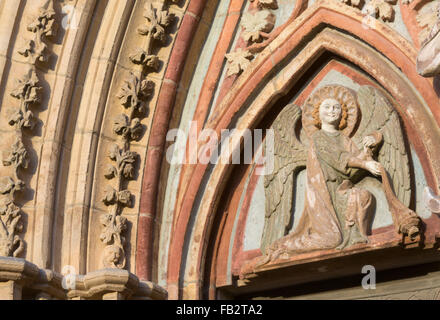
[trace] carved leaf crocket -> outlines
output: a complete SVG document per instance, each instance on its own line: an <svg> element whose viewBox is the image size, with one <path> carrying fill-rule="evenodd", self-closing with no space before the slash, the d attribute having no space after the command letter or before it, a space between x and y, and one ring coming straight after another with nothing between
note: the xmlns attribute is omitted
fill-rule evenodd
<svg viewBox="0 0 440 320"><path fill-rule="evenodd" d="M277 9L278 9L278 5L277 0L257 0L257 4L259 8ZM254 0L249 0L252 2L254 2Z"/></svg>
<svg viewBox="0 0 440 320"><path fill-rule="evenodd" d="M239 49L235 51L227 54L226 53L226 58L228 62L227 76L236 75L240 74L242 71L246 70L250 63L250 62L254 57L254 55L250 52L247 50Z"/></svg>
<svg viewBox="0 0 440 320"><path fill-rule="evenodd" d="M147 111L146 105L145 101L152 95L155 87L154 82L145 79L141 80L137 76L130 72L130 76L125 80L120 92L116 97L120 99L123 106L128 109L130 108L134 108L136 112L143 114Z"/></svg>
<svg viewBox="0 0 440 320"><path fill-rule="evenodd" d="M371 0L367 5L366 3L365 9L368 14L376 18L380 18L384 21L392 21L394 18L395 13L394 9L392 5L395 4L396 0Z"/></svg>
<svg viewBox="0 0 440 320"><path fill-rule="evenodd" d="M275 23L275 15L268 10L262 10L254 13L248 12L243 15L243 20L241 24L244 29L242 36L245 41L249 43L252 42L259 42L268 37L268 33L271 32L274 27Z"/></svg>

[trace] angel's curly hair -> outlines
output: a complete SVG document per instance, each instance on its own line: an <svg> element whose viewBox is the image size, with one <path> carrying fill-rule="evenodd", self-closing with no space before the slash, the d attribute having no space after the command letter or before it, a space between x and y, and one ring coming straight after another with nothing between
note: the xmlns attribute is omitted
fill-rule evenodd
<svg viewBox="0 0 440 320"><path fill-rule="evenodd" d="M327 99L333 99L339 102L341 106L342 111L341 113L341 117L338 128L339 130L343 130L347 125L348 112L348 108L345 102L341 93L336 86L327 86L322 88L317 91L315 97L318 98L314 101L312 115L314 120L314 124L317 128L321 129L321 122L319 114L319 110L322 103Z"/></svg>

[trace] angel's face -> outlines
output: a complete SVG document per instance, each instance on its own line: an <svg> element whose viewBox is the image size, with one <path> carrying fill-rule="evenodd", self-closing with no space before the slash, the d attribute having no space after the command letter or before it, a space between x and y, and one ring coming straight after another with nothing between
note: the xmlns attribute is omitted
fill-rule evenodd
<svg viewBox="0 0 440 320"><path fill-rule="evenodd" d="M319 114L321 122L324 124L338 125L340 121L341 117L342 109L341 105L337 100L331 98L324 100L321 104L319 110Z"/></svg>

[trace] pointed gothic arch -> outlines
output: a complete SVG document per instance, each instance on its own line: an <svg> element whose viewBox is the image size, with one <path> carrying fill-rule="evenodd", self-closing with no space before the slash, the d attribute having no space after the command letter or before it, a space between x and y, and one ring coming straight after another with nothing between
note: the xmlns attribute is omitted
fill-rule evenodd
<svg viewBox="0 0 440 320"><path fill-rule="evenodd" d="M208 120L206 127L213 129L217 132L230 127L232 122L239 129L254 128L279 96L285 94L292 85L319 56L328 51L354 64L378 82L397 102L400 107L398 111L406 124L407 132L421 159L430 186L437 187L438 182L434 179L439 173L438 163L433 155L440 151L434 141L440 136L437 127L439 122L438 101L434 91L421 94L418 89L430 82L415 73L415 51L406 40L384 24L377 23L375 29L365 30L362 16L358 11L330 1L322 1L306 10L301 17L293 22L264 50L244 73L236 80L229 93L217 107ZM177 210L174 222L169 256L168 281L172 284L179 284L181 292L179 297L200 299L207 245L217 205L229 178L232 166L220 164L210 166L199 164L194 167L188 181L188 187L182 191L183 202ZM424 129L416 124L424 122ZM235 140L235 148L240 140ZM234 118L239 112L240 118ZM370 47L374 43L375 49Z"/></svg>

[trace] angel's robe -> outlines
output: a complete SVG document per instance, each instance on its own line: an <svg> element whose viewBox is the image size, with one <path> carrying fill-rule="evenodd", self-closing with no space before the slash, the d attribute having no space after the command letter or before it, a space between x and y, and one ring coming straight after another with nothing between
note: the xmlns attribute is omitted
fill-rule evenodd
<svg viewBox="0 0 440 320"><path fill-rule="evenodd" d="M348 167L349 159L354 156L358 156L360 152L350 138L340 133L331 134L319 129L313 134L310 148L308 153L305 204L304 210L296 229L293 233L285 236L274 243L269 250L273 252L278 250L278 254L309 251L334 248L367 241L368 209L371 203L372 197L368 191L355 187L351 181L360 169Z"/></svg>

